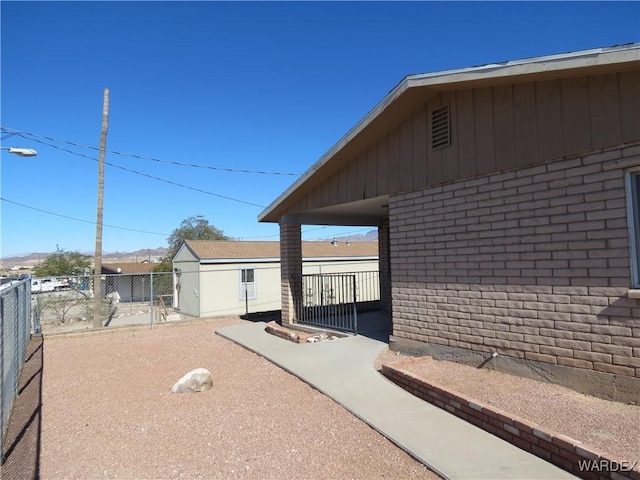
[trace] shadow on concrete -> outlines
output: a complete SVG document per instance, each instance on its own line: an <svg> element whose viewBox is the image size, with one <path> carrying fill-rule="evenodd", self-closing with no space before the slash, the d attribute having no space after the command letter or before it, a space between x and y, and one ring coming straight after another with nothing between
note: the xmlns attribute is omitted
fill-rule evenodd
<svg viewBox="0 0 640 480"><path fill-rule="evenodd" d="M273 310L275 311L258 312L240 315L239 318L249 321L254 322L263 322L267 323L271 321L275 321L279 324L281 324L281 310Z"/></svg>
<svg viewBox="0 0 640 480"><path fill-rule="evenodd" d="M27 345L26 360L21 373L18 388L18 394L14 401L10 417L2 454L2 465L0 469L0 479L7 480L40 479L40 455L41 445L42 405L43 353L44 347L42 335L35 335Z"/></svg>
<svg viewBox="0 0 640 480"><path fill-rule="evenodd" d="M374 312L358 313L358 334L385 343L389 344L389 338L392 333L392 324L391 313L379 310Z"/></svg>

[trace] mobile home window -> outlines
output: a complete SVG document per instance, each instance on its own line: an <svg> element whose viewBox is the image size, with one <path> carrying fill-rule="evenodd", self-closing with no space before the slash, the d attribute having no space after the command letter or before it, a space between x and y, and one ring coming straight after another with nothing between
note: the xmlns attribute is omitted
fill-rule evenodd
<svg viewBox="0 0 640 480"><path fill-rule="evenodd" d="M633 286L640 289L640 171L634 171L629 176L630 208L628 209L629 215L630 230L631 234L630 236L631 256L632 272Z"/></svg>
<svg viewBox="0 0 640 480"><path fill-rule="evenodd" d="M255 276L255 268L242 268L240 271L240 287L239 298L243 300L247 299L252 300L256 299Z"/></svg>

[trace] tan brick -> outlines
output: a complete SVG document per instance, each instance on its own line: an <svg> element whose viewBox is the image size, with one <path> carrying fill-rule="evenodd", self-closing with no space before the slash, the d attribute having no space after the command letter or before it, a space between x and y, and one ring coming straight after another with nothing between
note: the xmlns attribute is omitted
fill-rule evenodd
<svg viewBox="0 0 640 480"><path fill-rule="evenodd" d="M640 357L627 356L613 355L613 364L618 365L628 366L629 367L640 368Z"/></svg>
<svg viewBox="0 0 640 480"><path fill-rule="evenodd" d="M591 342L580 341L567 339L557 338L556 341L556 346L559 347L573 349L571 350L590 351L591 349Z"/></svg>
<svg viewBox="0 0 640 480"><path fill-rule="evenodd" d="M592 343L592 350L595 352L600 352L609 354L613 355L626 356L630 356L633 354L632 347L609 344Z"/></svg>
<svg viewBox="0 0 640 480"><path fill-rule="evenodd" d="M585 351L574 351L574 358L589 361L591 362L612 363L612 355L604 353Z"/></svg>
<svg viewBox="0 0 640 480"><path fill-rule="evenodd" d="M555 355L550 355L538 353L530 352L525 352L524 357L528 360L532 360L536 362L549 363L555 364L559 362Z"/></svg>
<svg viewBox="0 0 640 480"><path fill-rule="evenodd" d="M594 362L594 370L599 371L616 374L628 376L634 376L635 372L633 368L617 365L606 364L604 363Z"/></svg>
<svg viewBox="0 0 640 480"><path fill-rule="evenodd" d="M550 346L542 345L540 348L540 353L545 354L554 355L558 357L562 357L573 358L573 350L569 349Z"/></svg>
<svg viewBox="0 0 640 480"><path fill-rule="evenodd" d="M574 340L581 340L590 342L603 343L611 343L612 337L608 335L591 333L578 331L574 331Z"/></svg>
<svg viewBox="0 0 640 480"><path fill-rule="evenodd" d="M571 358L558 357L557 362L560 366L561 365L578 368L589 369L593 369L593 363L590 361Z"/></svg>
<svg viewBox="0 0 640 480"><path fill-rule="evenodd" d="M617 336L631 336L632 332L631 333L631 328L627 327L616 326L606 325L592 325L590 330L594 333L600 333L608 335Z"/></svg>

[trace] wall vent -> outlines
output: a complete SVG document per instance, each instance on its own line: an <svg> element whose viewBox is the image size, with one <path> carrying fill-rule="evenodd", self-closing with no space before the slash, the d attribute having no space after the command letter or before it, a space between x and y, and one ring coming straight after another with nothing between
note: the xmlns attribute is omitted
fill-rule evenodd
<svg viewBox="0 0 640 480"><path fill-rule="evenodd" d="M434 150L444 148L450 146L451 142L450 131L450 122L449 107L448 105L432 111L432 149Z"/></svg>

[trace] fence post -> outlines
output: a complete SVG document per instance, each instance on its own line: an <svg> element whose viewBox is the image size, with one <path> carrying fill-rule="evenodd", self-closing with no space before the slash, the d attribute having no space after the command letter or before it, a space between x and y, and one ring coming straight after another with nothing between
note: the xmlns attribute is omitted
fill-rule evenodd
<svg viewBox="0 0 640 480"><path fill-rule="evenodd" d="M4 451L5 417L5 409L7 408L4 401L5 395L4 388L5 368L5 354L6 350L5 345L5 340L6 332L4 320L5 316L4 300L4 296L0 296L0 345L2 348L0 352L0 388L0 413L0 467L3 463Z"/></svg>
<svg viewBox="0 0 640 480"><path fill-rule="evenodd" d="M354 332L357 336L358 331L357 324L357 308L356 281L356 277L355 273L352 277L353 287L353 305L354 327Z"/></svg>
<svg viewBox="0 0 640 480"><path fill-rule="evenodd" d="M151 271L150 274L150 300L151 304L150 307L151 317L151 321L150 325L152 329L153 328L154 322L154 310L153 289L153 271Z"/></svg>

